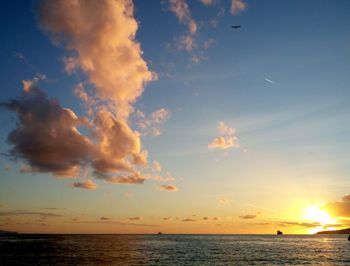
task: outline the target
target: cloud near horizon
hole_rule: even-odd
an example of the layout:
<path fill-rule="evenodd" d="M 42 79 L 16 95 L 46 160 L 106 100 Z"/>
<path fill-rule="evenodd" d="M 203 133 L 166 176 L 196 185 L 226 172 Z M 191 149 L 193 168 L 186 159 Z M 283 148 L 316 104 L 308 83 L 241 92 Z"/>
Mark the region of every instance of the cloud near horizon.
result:
<path fill-rule="evenodd" d="M 62 217 L 63 215 L 55 213 L 45 212 L 30 211 L 24 210 L 14 210 L 12 211 L 6 211 L 0 212 L 0 216 L 38 216 L 47 218 L 48 217 Z"/>
<path fill-rule="evenodd" d="M 257 218 L 259 214 L 247 214 L 238 216 L 240 219 L 245 219 L 245 220 L 249 219 L 253 219 Z"/>

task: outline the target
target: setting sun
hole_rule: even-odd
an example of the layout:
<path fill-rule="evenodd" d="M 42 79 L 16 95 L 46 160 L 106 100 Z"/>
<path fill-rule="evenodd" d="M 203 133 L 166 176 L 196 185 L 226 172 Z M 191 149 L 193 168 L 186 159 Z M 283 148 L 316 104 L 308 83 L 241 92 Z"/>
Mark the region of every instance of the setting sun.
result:
<path fill-rule="evenodd" d="M 313 205 L 306 207 L 304 211 L 304 216 L 303 218 L 311 221 L 314 222 L 320 223 L 322 225 L 336 224 L 336 220 L 331 217 L 326 211 L 320 209 L 320 207 L 316 205 Z"/>
<path fill-rule="evenodd" d="M 86 265 L 250 265 L 262 263 L 270 265 L 336 265 L 350 261 L 350 103 L 350 11 L 350 1 L 203 0 L 12 0 L 1 2 L 0 91 L 0 265 Z"/>

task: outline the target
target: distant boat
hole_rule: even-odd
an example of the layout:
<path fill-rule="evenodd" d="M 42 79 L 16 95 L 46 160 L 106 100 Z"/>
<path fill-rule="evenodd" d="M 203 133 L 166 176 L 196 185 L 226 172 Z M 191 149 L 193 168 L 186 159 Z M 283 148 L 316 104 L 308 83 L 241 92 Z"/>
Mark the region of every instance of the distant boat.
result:
<path fill-rule="evenodd" d="M 277 235 L 282 235 L 284 233 L 282 231 L 278 230 L 277 231 Z"/>

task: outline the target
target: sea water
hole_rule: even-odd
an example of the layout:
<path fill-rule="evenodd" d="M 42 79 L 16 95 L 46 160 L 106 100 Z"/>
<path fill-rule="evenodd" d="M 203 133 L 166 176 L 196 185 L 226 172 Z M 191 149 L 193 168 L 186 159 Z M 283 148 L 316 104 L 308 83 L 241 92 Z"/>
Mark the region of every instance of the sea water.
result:
<path fill-rule="evenodd" d="M 350 265 L 350 243 L 347 239 L 347 235 L 216 235 L 86 235 L 20 235 L 10 236 L 0 236 L 0 265 L 143 265 L 301 265 L 305 264 L 314 265 Z"/>

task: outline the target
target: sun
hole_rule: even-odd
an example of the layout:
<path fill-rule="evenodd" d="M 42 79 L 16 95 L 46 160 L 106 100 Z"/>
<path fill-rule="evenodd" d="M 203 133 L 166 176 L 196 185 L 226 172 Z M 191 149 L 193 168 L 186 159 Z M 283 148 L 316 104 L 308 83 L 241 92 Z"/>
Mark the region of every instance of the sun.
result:
<path fill-rule="evenodd" d="M 304 214 L 303 218 L 312 222 L 318 223 L 323 226 L 334 224 L 336 223 L 336 220 L 330 216 L 327 212 L 321 209 L 320 206 L 314 205 L 309 205 L 311 206 L 307 206 L 304 210 Z"/>

